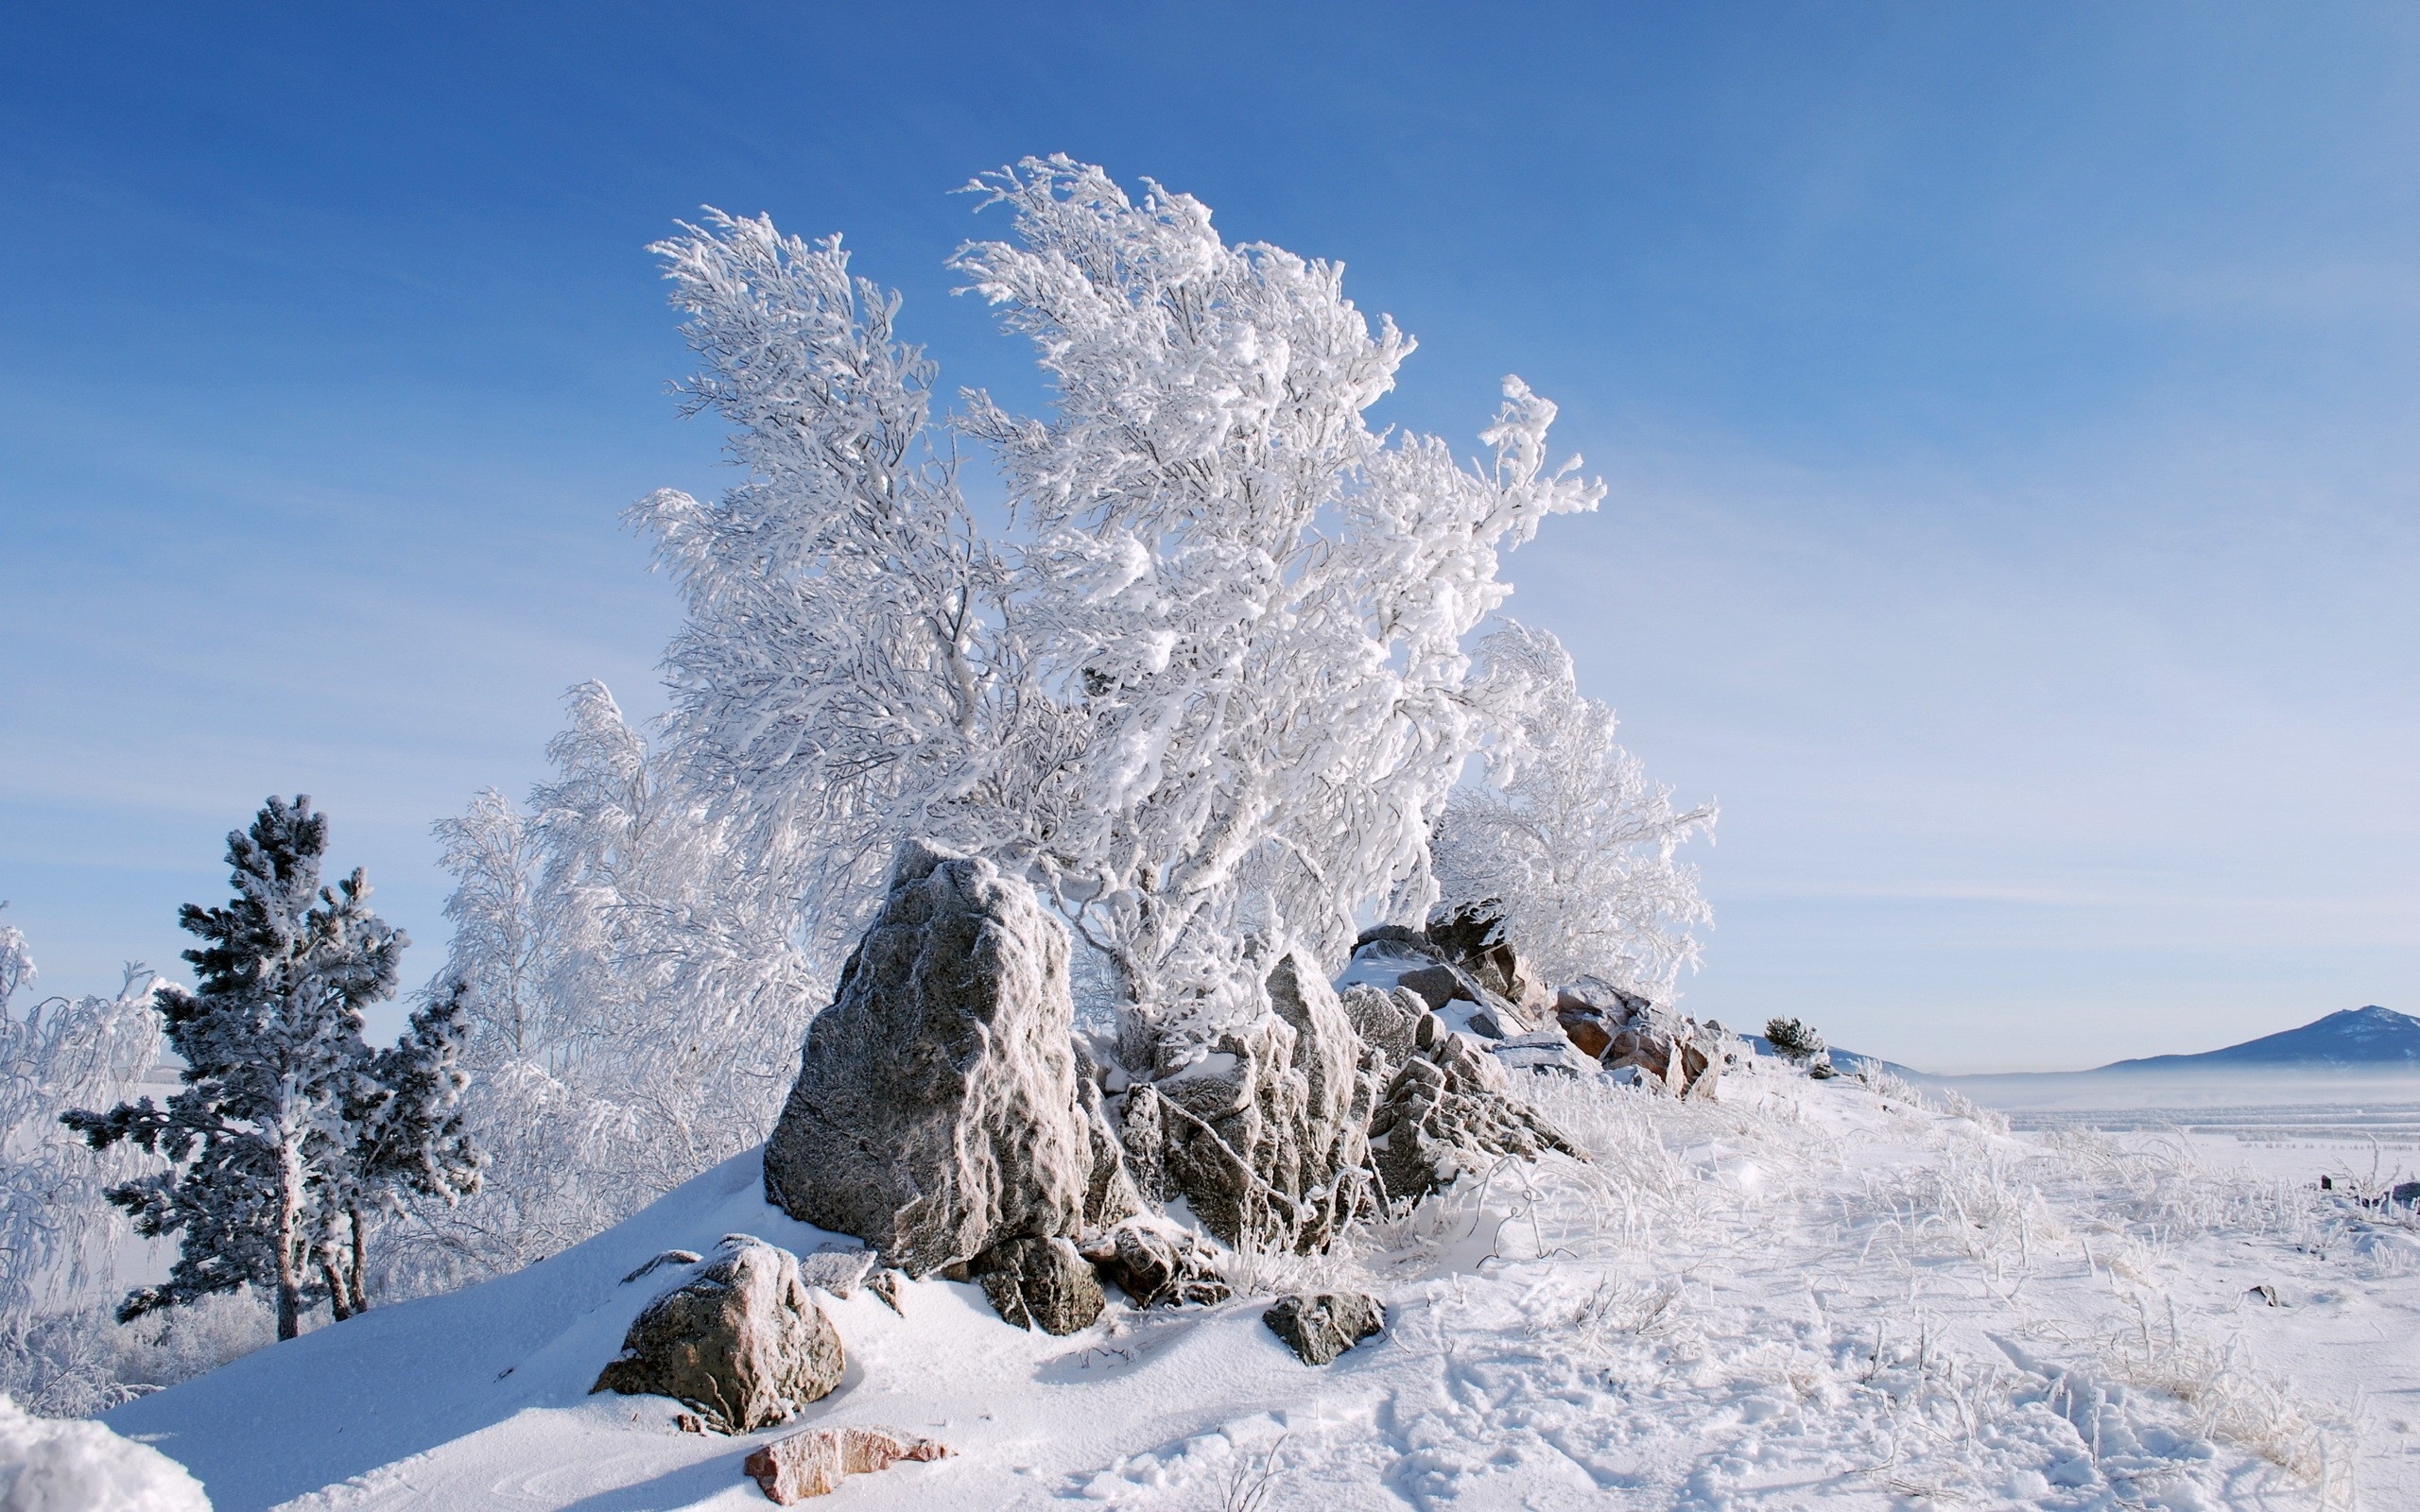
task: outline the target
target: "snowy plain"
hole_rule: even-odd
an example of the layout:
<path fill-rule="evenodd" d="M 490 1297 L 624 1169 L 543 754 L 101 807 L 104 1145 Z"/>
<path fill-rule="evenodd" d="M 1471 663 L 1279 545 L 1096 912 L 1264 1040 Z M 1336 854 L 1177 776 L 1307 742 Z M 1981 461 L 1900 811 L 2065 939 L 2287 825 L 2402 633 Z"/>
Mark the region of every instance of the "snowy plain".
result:
<path fill-rule="evenodd" d="M 1363 1235 L 1350 1256 L 1239 1258 L 1245 1297 L 1217 1308 L 1142 1313 L 1115 1304 L 1093 1329 L 1066 1339 L 1009 1330 L 971 1286 L 934 1280 L 905 1287 L 902 1316 L 867 1293 L 826 1301 L 851 1356 L 845 1385 L 791 1424 L 741 1439 L 678 1433 L 669 1400 L 586 1395 L 631 1319 L 662 1283 L 620 1279 L 657 1252 L 747 1231 L 804 1253 L 828 1238 L 764 1203 L 753 1152 L 722 1164 L 612 1231 L 509 1278 L 326 1328 L 110 1413 L 109 1423 L 187 1464 L 219 1507 L 576 1509 L 584 1512 L 767 1505 L 738 1464 L 756 1444 L 807 1425 L 874 1424 L 942 1439 L 951 1457 L 848 1481 L 827 1504 L 867 1507 L 1398 1508 L 2420 1507 L 2420 1228 L 2301 1174 L 2249 1169 L 2172 1128 L 2104 1132 L 2072 1123 L 2014 1134 L 2001 1116 L 1883 1079 L 1818 1082 L 1763 1057 L 1728 1074 L 1714 1104 L 1542 1077 L 1533 1093 L 1593 1158 L 1504 1166 Z M 1258 1321 L 1270 1291 L 1345 1286 L 1375 1291 L 1389 1306 L 1390 1330 L 1323 1370 L 1301 1366 Z"/>

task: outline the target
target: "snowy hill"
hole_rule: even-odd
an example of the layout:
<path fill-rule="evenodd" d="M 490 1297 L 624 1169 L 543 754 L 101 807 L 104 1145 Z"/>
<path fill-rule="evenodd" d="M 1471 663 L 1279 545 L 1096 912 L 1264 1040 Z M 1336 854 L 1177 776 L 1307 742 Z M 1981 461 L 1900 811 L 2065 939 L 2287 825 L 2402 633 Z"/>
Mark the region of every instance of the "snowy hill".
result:
<path fill-rule="evenodd" d="M 904 1287 L 902 1316 L 866 1294 L 826 1303 L 851 1357 L 844 1387 L 785 1427 L 736 1439 L 675 1432 L 669 1400 L 585 1394 L 658 1281 L 620 1279 L 664 1247 L 701 1249 L 735 1230 L 804 1251 L 824 1237 L 763 1203 L 755 1155 L 732 1160 L 588 1244 L 498 1281 L 326 1328 L 108 1415 L 194 1469 L 222 1512 L 269 1508 L 753 1508 L 768 1504 L 738 1469 L 750 1448 L 802 1426 L 880 1425 L 942 1439 L 953 1454 L 844 1484 L 830 1505 L 979 1511 L 1086 1501 L 1144 1510 L 1229 1506 L 1265 1478 L 1268 1508 L 1903 1506 L 1910 1498 L 2052 1507 L 2277 1505 L 2348 1504 L 2357 1444 L 2348 1403 L 2420 1391 L 2420 1236 L 2325 1193 L 2181 1165 L 2173 1148 L 2029 1144 L 1983 1115 L 1922 1107 L 1887 1080 L 1812 1082 L 1761 1058 L 1724 1078 L 1720 1104 L 1542 1077 L 1535 1096 L 1592 1157 L 1505 1165 L 1362 1235 L 1357 1252 L 1314 1259 L 1240 1257 L 1236 1302 L 1145 1313 L 1122 1305 L 1067 1339 L 1009 1329 L 970 1286 L 933 1280 Z M 1322 1370 L 1300 1365 L 1258 1321 L 1269 1292 L 1347 1284 L 1386 1298 L 1388 1332 Z M 2420 1486 L 2398 1474 L 2420 1441 L 2400 1420 L 2358 1439 L 2368 1507 L 2420 1506 Z M 2246 1297 L 2265 1282 L 2287 1306 Z"/>
<path fill-rule="evenodd" d="M 2209 1052 L 2162 1056 L 2119 1061 L 2096 1070 L 2103 1072 L 2216 1071 L 2274 1066 L 2301 1069 L 2420 1070 L 2420 1019 L 2374 1005 L 2332 1013 L 2306 1025 Z"/>

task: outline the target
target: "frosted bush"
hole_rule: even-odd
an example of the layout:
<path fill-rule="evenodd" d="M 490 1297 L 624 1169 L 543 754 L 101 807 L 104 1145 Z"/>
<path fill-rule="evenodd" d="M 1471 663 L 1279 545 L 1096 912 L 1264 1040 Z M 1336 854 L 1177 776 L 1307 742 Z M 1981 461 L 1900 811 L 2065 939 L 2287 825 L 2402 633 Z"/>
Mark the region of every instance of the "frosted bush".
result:
<path fill-rule="evenodd" d="M 152 1448 L 120 1436 L 100 1423 L 88 1420 L 58 1420 L 28 1416 L 5 1395 L 0 1395 L 0 1512 L 208 1512 L 210 1504 L 200 1485 L 182 1466 Z"/>

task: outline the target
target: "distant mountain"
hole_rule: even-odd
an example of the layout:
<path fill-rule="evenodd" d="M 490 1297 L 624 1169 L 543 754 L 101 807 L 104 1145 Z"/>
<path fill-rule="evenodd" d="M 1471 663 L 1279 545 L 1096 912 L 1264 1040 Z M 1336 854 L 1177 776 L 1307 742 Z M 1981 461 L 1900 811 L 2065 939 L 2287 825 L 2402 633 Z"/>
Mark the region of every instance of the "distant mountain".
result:
<path fill-rule="evenodd" d="M 2220 1071 L 2266 1067 L 2352 1070 L 2420 1069 L 2420 1018 L 2373 1005 L 2332 1013 L 2307 1025 L 2210 1052 L 2187 1055 L 2169 1055 L 2125 1060 L 2096 1069 L 2102 1072 Z"/>

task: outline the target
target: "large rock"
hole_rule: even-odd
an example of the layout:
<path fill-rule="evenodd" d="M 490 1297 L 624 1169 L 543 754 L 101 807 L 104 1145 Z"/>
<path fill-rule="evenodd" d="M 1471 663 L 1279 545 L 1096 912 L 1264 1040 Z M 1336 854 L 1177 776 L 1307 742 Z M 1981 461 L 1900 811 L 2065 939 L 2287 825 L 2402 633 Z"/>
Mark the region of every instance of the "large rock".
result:
<path fill-rule="evenodd" d="M 1374 1297 L 1356 1293 L 1285 1296 L 1263 1314 L 1263 1322 L 1308 1366 L 1325 1366 L 1362 1340 L 1384 1332 L 1385 1309 Z"/>
<path fill-rule="evenodd" d="M 1385 988 L 1413 995 L 1426 1010 L 1443 1015 L 1452 1026 L 1493 1039 L 1530 1032 L 1538 1027 L 1531 1011 L 1489 987 L 1483 979 L 1462 965 L 1399 954 L 1392 941 L 1380 941 L 1357 954 L 1343 979 L 1346 991 L 1357 986 Z"/>
<path fill-rule="evenodd" d="M 1377 1052 L 1390 1071 L 1409 1060 L 1415 1051 L 1418 1023 L 1429 1007 L 1416 992 L 1401 988 L 1390 992 L 1369 983 L 1354 983 L 1341 991 L 1340 1001 L 1350 1025 L 1365 1045 Z"/>
<path fill-rule="evenodd" d="M 1366 1130 L 1376 1094 L 1378 1057 L 1365 1047 L 1333 990 L 1307 960 L 1290 951 L 1277 960 L 1263 981 L 1267 1011 L 1243 1026 L 1223 1031 L 1208 1045 L 1126 1095 L 1122 1129 L 1130 1162 L 1152 1198 L 1184 1196 L 1209 1229 L 1226 1242 L 1283 1243 L 1307 1250 L 1320 1247 L 1366 1203 Z"/>
<path fill-rule="evenodd" d="M 867 1427 L 808 1430 L 758 1448 L 743 1462 L 743 1473 L 755 1480 L 768 1499 L 781 1506 L 835 1491 L 845 1475 L 877 1472 L 902 1461 L 933 1461 L 948 1455 L 944 1445 L 908 1435 Z"/>
<path fill-rule="evenodd" d="M 1031 887 L 987 862 L 913 841 L 902 848 L 881 912 L 844 967 L 835 1002 L 812 1022 L 797 1079 L 764 1156 L 768 1197 L 795 1218 L 866 1240 L 890 1263 L 916 1277 L 968 1261 L 1008 1239 L 1075 1235 L 1109 1214 L 1086 1210 L 1122 1189 L 1097 1175 L 1097 1164 L 1117 1156 L 1083 1090 L 1073 1039 L 1066 930 L 1042 908 Z"/>
<path fill-rule="evenodd" d="M 1028 1237 L 1010 1240 L 977 1257 L 968 1268 L 999 1315 L 1017 1328 L 1039 1327 L 1047 1333 L 1065 1336 L 1090 1326 L 1105 1308 L 1105 1297 L 1091 1265 L 1067 1240 Z"/>
<path fill-rule="evenodd" d="M 845 1364 L 840 1339 L 804 1281 L 796 1255 L 751 1236 L 731 1234 L 690 1279 L 648 1302 L 626 1333 L 623 1355 L 606 1366 L 591 1391 L 671 1397 L 685 1403 L 724 1433 L 747 1433 L 785 1420 L 839 1385 Z"/>

